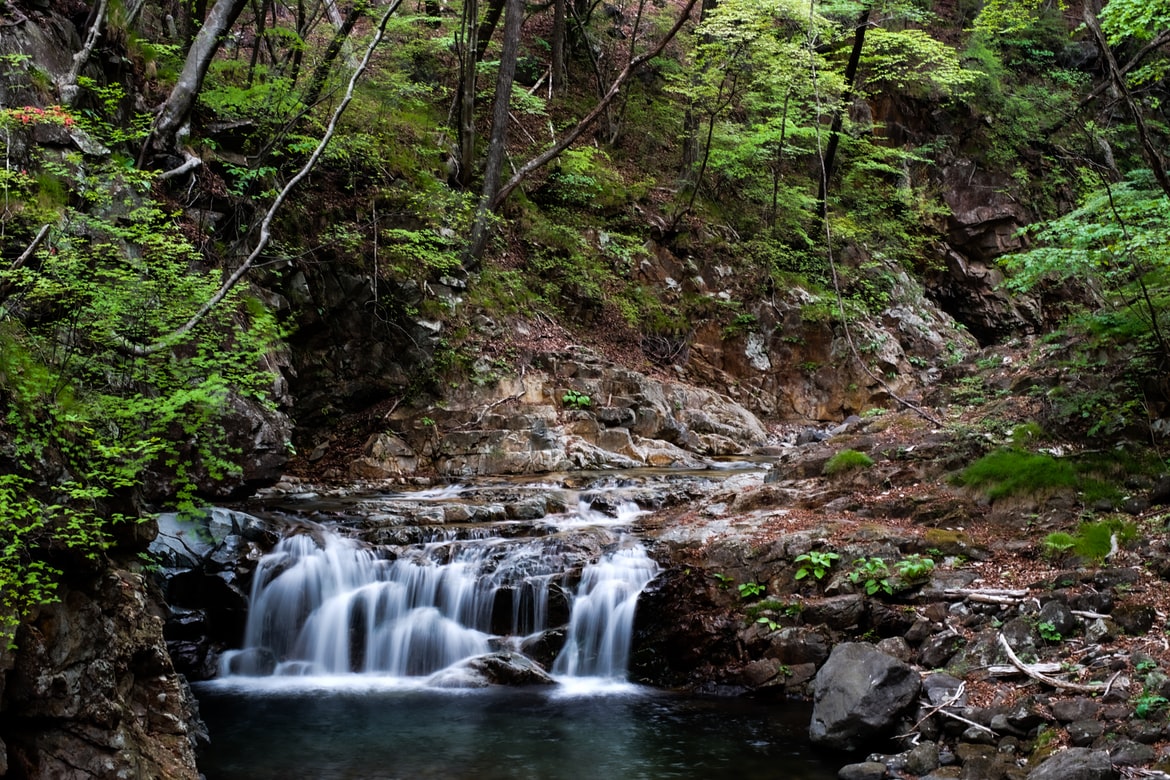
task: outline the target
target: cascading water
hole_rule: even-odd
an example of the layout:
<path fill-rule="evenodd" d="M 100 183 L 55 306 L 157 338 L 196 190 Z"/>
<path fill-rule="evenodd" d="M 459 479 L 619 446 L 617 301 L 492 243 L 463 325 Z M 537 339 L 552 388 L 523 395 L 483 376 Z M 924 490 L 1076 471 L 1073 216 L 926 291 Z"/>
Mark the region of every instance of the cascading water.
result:
<path fill-rule="evenodd" d="M 260 562 L 255 572 L 243 651 L 224 654 L 221 674 L 336 675 L 357 673 L 398 677 L 424 677 L 464 660 L 496 650 L 518 648 L 522 639 L 550 629 L 550 596 L 577 559 L 567 552 L 560 534 L 521 539 L 501 538 L 446 540 L 405 548 L 394 559 L 330 531 L 300 533 L 284 538 Z M 577 592 L 569 598 L 569 625 L 564 648 L 553 666 L 555 675 L 624 678 L 637 596 L 659 570 L 639 543 L 622 536 L 617 549 L 584 566 Z M 595 512 L 584 504 L 564 519 L 564 526 L 612 525 L 615 519 Z M 639 514 L 635 505 L 622 505 L 618 518 L 625 522 Z M 610 531 L 595 531 L 613 540 Z"/>

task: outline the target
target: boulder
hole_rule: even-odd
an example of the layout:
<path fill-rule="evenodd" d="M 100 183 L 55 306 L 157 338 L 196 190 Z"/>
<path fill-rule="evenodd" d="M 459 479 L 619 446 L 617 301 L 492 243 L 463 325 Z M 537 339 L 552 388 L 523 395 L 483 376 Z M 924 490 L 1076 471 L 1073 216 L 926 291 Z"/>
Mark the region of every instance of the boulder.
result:
<path fill-rule="evenodd" d="M 832 749 L 852 751 L 890 732 L 900 714 L 916 701 L 920 688 L 920 679 L 913 668 L 866 643 L 847 643 L 836 646 L 814 680 L 815 696 L 809 735 L 814 744 Z"/>
<path fill-rule="evenodd" d="M 1073 747 L 1052 755 L 1037 766 L 1027 775 L 1027 780 L 1115 780 L 1119 776 L 1111 761 L 1107 751 Z"/>
<path fill-rule="evenodd" d="M 491 685 L 524 686 L 535 685 L 554 685 L 555 681 L 538 665 L 531 659 L 519 653 L 503 651 L 474 657 L 435 674 L 428 683 L 434 687 L 453 688 L 479 688 Z"/>

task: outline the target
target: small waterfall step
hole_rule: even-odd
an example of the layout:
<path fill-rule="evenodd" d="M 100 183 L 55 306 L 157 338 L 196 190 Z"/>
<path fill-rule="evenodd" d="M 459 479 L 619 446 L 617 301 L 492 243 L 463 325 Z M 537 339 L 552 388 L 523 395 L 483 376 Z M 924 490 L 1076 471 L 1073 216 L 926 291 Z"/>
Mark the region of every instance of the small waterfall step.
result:
<path fill-rule="evenodd" d="M 614 529 L 597 526 L 627 525 L 642 513 L 635 504 L 621 505 L 616 519 L 583 505 L 547 522 L 554 526 L 546 536 L 528 537 L 448 538 L 410 546 L 374 548 L 326 529 L 284 537 L 259 563 L 255 572 L 243 649 L 223 655 L 220 675 L 374 675 L 396 677 L 426 677 L 488 653 L 540 646 L 553 651 L 558 635 L 565 641 L 552 667 L 556 675 L 624 679 L 637 596 L 659 570 L 640 543 Z M 579 570 L 581 582 L 572 590 L 572 575 Z M 567 633 L 554 631 L 567 622 Z"/>

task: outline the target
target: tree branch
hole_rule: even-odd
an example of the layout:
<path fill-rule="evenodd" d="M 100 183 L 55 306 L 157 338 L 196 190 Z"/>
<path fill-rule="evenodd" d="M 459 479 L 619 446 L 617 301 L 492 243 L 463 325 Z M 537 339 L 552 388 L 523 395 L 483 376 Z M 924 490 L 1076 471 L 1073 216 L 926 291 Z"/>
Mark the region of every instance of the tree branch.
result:
<path fill-rule="evenodd" d="M 1170 196 L 1170 178 L 1167 174 L 1164 161 L 1151 139 L 1143 114 L 1129 90 L 1124 77 L 1114 57 L 1097 19 L 1090 6 L 1086 4 L 1082 13 L 1086 26 L 1092 35 L 1105 63 L 1109 76 L 1133 117 L 1143 153 L 1152 169 L 1154 176 L 1164 193 Z"/>
<path fill-rule="evenodd" d="M 309 158 L 295 176 L 287 182 L 268 209 L 260 225 L 260 235 L 256 245 L 246 259 L 188 321 L 170 333 L 147 345 L 135 343 L 118 334 L 114 335 L 120 349 L 135 357 L 144 357 L 169 348 L 175 341 L 188 333 L 202 321 L 212 309 L 222 301 L 251 268 L 267 245 L 271 237 L 270 228 L 275 215 L 296 185 L 309 175 L 336 132 L 338 123 L 353 97 L 357 81 L 367 68 L 375 49 L 384 36 L 387 23 L 403 0 L 395 0 L 384 13 L 360 63 L 351 76 L 344 97 L 335 109 L 323 136 Z"/>
<path fill-rule="evenodd" d="M 76 100 L 79 90 L 77 82 L 81 72 L 87 63 L 97 42 L 101 36 L 107 14 L 108 0 L 101 0 L 96 10 L 94 20 L 88 31 L 86 39 L 81 49 L 73 55 L 70 69 L 61 79 L 58 83 L 58 90 L 62 103 L 67 106 L 72 106 Z"/>
<path fill-rule="evenodd" d="M 1105 690 L 1105 686 L 1099 683 L 1090 685 L 1069 682 L 1053 678 L 1036 671 L 1022 662 L 1012 649 L 1002 632 L 998 637 L 998 641 L 1013 666 L 1030 678 L 1056 688 L 1088 693 L 1099 693 Z"/>
<path fill-rule="evenodd" d="M 679 31 L 688 19 L 698 0 L 689 0 L 673 25 L 654 48 L 630 60 L 595 107 L 563 138 L 543 153 L 521 166 L 507 183 L 502 187 L 491 202 L 491 210 L 495 211 L 499 209 L 513 190 L 523 182 L 527 177 L 559 155 L 583 134 L 605 111 L 617 95 L 624 84 L 642 65 L 660 54 Z"/>

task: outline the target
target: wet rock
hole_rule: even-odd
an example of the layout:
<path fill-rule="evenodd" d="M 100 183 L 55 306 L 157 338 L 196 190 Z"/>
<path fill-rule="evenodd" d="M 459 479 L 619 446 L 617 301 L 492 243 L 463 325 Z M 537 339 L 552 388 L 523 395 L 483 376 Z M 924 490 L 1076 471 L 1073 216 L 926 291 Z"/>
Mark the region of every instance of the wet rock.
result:
<path fill-rule="evenodd" d="M 835 647 L 828 660 L 816 676 L 813 714 L 809 734 L 814 744 L 833 749 L 854 750 L 890 731 L 900 714 L 916 700 L 920 687 L 919 677 L 913 668 L 865 643 L 845 643 Z"/>
<path fill-rule="evenodd" d="M 886 775 L 887 766 L 877 761 L 865 761 L 844 766 L 838 772 L 838 780 L 882 780 Z"/>
<path fill-rule="evenodd" d="M 889 772 L 906 773 L 916 776 L 924 775 L 939 767 L 939 750 L 937 744 L 929 740 L 920 742 L 908 751 L 893 755 L 872 755 L 867 760 L 882 763 Z"/>
<path fill-rule="evenodd" d="M 428 680 L 428 684 L 434 687 L 451 688 L 475 688 L 493 685 L 519 686 L 546 685 L 555 685 L 555 681 L 539 666 L 531 659 L 518 653 L 502 651 L 468 659 L 451 668 L 441 671 Z"/>
<path fill-rule="evenodd" d="M 140 574 L 115 567 L 89 579 L 78 564 L 71 581 L 58 587 L 59 602 L 40 606 L 18 629 L 16 640 L 19 650 L 14 656 L 0 649 L 0 671 L 11 666 L 3 677 L 3 710 L 7 763 L 19 776 L 31 779 L 141 777 L 196 778 L 192 740 L 199 734 L 193 698 L 174 670 L 164 642 L 157 604 Z"/>
<path fill-rule="evenodd" d="M 233 653 L 225 658 L 228 674 L 250 676 L 270 676 L 276 671 L 277 659 L 274 653 L 268 648 L 250 648 Z"/>
<path fill-rule="evenodd" d="M 846 630 L 859 625 L 865 613 L 865 605 L 863 597 L 859 594 L 844 595 L 819 599 L 811 599 L 805 602 L 802 616 L 805 623 L 812 625 L 822 624 L 831 630 Z"/>
<path fill-rule="evenodd" d="M 1042 607 L 1037 621 L 1050 623 L 1055 631 L 1065 637 L 1071 636 L 1079 626 L 1079 621 L 1066 604 L 1058 600 L 1054 599 L 1049 601 Z"/>
<path fill-rule="evenodd" d="M 1027 780 L 1116 780 L 1118 773 L 1112 764 L 1109 754 L 1105 751 L 1079 747 L 1074 747 L 1052 755 L 1027 774 Z"/>

